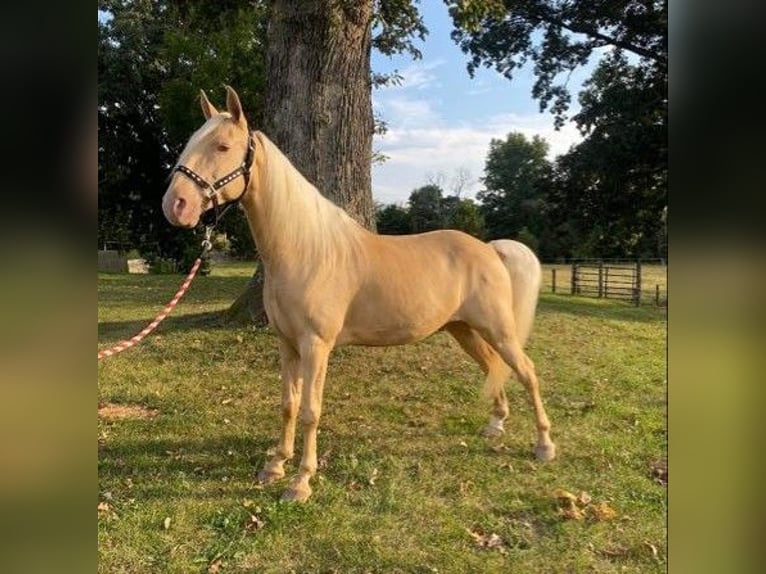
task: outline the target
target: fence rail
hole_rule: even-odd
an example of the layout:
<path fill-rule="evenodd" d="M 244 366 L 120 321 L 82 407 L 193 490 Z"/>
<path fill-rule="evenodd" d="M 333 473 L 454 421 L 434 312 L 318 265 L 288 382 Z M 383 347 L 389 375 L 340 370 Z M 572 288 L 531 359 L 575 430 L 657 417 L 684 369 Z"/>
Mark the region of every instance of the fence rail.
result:
<path fill-rule="evenodd" d="M 626 300 L 635 305 L 648 302 L 652 302 L 659 306 L 667 304 L 667 264 L 665 260 L 637 261 L 628 261 L 624 260 L 580 260 L 565 262 L 556 261 L 544 264 L 545 271 L 544 288 L 548 288 L 553 293 Z"/>

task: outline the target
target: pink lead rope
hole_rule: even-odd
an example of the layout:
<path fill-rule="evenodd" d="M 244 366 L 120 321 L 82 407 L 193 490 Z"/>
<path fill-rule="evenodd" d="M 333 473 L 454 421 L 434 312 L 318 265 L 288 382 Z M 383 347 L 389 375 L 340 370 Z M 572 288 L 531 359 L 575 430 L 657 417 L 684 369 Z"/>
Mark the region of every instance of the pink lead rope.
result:
<path fill-rule="evenodd" d="M 195 260 L 195 261 L 188 275 L 179 289 L 173 298 L 153 321 L 138 334 L 127 340 L 122 341 L 113 347 L 98 352 L 98 360 L 117 354 L 137 344 L 150 333 L 167 317 L 177 304 L 188 289 L 202 262 L 202 255 Z M 203 254 L 212 247 L 207 236 L 203 244 Z"/>

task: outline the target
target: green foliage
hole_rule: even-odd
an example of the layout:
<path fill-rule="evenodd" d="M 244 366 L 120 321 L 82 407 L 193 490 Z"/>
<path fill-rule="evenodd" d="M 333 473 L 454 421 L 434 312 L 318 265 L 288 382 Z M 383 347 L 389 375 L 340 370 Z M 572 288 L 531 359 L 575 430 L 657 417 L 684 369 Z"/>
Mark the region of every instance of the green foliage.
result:
<path fill-rule="evenodd" d="M 566 224 L 578 238 L 577 249 L 586 251 L 589 256 L 614 257 L 666 257 L 667 244 L 663 240 L 664 229 L 663 216 L 667 203 L 667 116 L 665 86 L 653 73 L 651 67 L 631 64 L 624 56 L 618 54 L 602 61 L 581 95 L 582 110 L 575 118 L 581 128 L 590 132 L 587 138 L 557 162 L 551 198 L 551 218 L 561 224 Z"/>
<path fill-rule="evenodd" d="M 176 261 L 173 259 L 154 256 L 149 256 L 147 260 L 150 272 L 154 274 L 165 274 L 176 273 L 177 269 Z"/>
<path fill-rule="evenodd" d="M 408 52 L 414 59 L 419 59 L 422 55 L 412 40 L 416 37 L 422 41 L 428 33 L 416 6 L 417 1 L 407 0 L 376 0 L 376 7 L 373 19 L 373 29 L 374 35 L 372 41 L 373 47 L 383 54 L 389 56 L 397 53 Z"/>
<path fill-rule="evenodd" d="M 419 233 L 444 228 L 446 221 L 444 215 L 442 189 L 436 185 L 429 184 L 412 191 L 409 197 L 409 214 L 413 233 Z"/>
<path fill-rule="evenodd" d="M 551 174 L 517 179 L 513 193 L 533 203 L 507 202 L 508 190 L 490 181 L 484 207 L 489 236 L 509 235 L 524 227 L 539 240 L 542 257 L 579 256 L 594 257 L 666 257 L 662 214 L 667 205 L 667 1 L 623 0 L 616 2 L 533 0 L 488 0 L 476 2 L 445 0 L 456 27 L 452 36 L 471 58 L 467 67 L 471 74 L 480 66 L 493 67 L 511 80 L 520 68 L 531 63 L 536 79 L 531 95 L 539 101 L 541 110 L 551 109 L 557 128 L 564 124 L 572 97 L 566 85 L 571 73 L 597 55 L 599 64 L 579 95 L 580 111 L 572 117 L 586 139 L 558 160 Z M 499 165 L 489 165 L 488 175 L 505 170 Z"/>
<path fill-rule="evenodd" d="M 522 227 L 517 234 L 516 239 L 530 248 L 534 252 L 539 252 L 539 241 L 535 235 L 526 227 Z"/>
<path fill-rule="evenodd" d="M 253 126 L 260 124 L 265 77 L 265 28 L 268 18 L 269 2 L 256 2 L 196 0 L 189 2 L 166 0 L 156 2 L 124 0 L 100 0 L 98 4 L 99 178 L 98 243 L 118 242 L 153 251 L 153 255 L 181 259 L 188 246 L 196 245 L 199 240 L 191 233 L 170 228 L 160 210 L 160 198 L 170 169 L 188 138 L 201 122 L 198 101 L 200 88 L 217 95 L 223 83 L 235 85 Z M 386 55 L 404 51 L 419 57 L 415 41 L 424 39 L 427 32 L 415 4 L 409 0 L 376 0 L 374 16 L 373 46 Z M 232 240 L 232 254 L 248 258 L 255 253 L 249 229 L 240 214 L 230 214 L 220 226 Z M 374 85 L 396 83 L 401 78 L 395 74 L 370 76 Z M 385 123 L 378 117 L 375 130 L 384 131 Z"/>
<path fill-rule="evenodd" d="M 521 133 L 512 132 L 503 140 L 492 139 L 485 166 L 484 189 L 477 194 L 486 223 L 488 239 L 507 238 L 517 238 L 522 229 L 526 229 L 527 233 L 538 234 L 544 225 L 543 212 L 545 201 L 543 184 L 549 176 L 551 167 L 547 159 L 548 145 L 541 137 L 535 135 L 530 141 Z"/>
<path fill-rule="evenodd" d="M 456 229 L 482 239 L 485 233 L 484 219 L 478 205 L 472 199 L 462 199 L 456 196 L 443 197 L 441 188 L 434 184 L 428 184 L 415 190 L 411 193 L 408 207 L 393 205 L 380 205 L 376 206 L 377 228 L 379 233 L 395 235 L 418 233 L 440 229 Z"/>
<path fill-rule="evenodd" d="M 198 100 L 199 88 L 217 92 L 224 83 L 236 84 L 251 121 L 257 124 L 260 118 L 260 95 L 263 84 L 263 31 L 265 11 L 263 3 L 217 2 L 199 0 L 194 2 L 140 2 L 113 0 L 99 2 L 100 19 L 98 25 L 99 123 L 99 242 L 119 240 L 145 250 L 147 245 L 159 245 L 157 256 L 181 259 L 189 246 L 198 247 L 199 239 L 191 233 L 171 228 L 164 219 L 160 203 L 169 172 L 188 137 L 202 123 Z"/>
<path fill-rule="evenodd" d="M 566 85 L 570 72 L 586 64 L 597 49 L 607 48 L 633 54 L 667 76 L 667 3 L 661 0 L 623 0 L 616 2 L 595 2 L 584 0 L 561 2 L 554 0 L 488 0 L 477 2 L 462 0 L 445 0 L 455 25 L 452 37 L 471 58 L 467 69 L 472 75 L 479 66 L 491 67 L 511 79 L 518 69 L 530 62 L 537 78 L 531 93 L 540 103 L 541 111 L 550 107 L 559 126 L 564 124 L 571 97 Z"/>
<path fill-rule="evenodd" d="M 387 205 L 376 205 L 376 226 L 378 234 L 389 235 L 400 235 L 412 233 L 412 228 L 408 209 L 394 204 Z"/>
<path fill-rule="evenodd" d="M 218 227 L 220 231 L 226 233 L 229 240 L 229 253 L 234 257 L 241 259 L 253 259 L 256 254 L 256 250 L 255 245 L 250 228 L 244 213 L 241 209 L 233 207 L 220 222 Z"/>
<path fill-rule="evenodd" d="M 483 239 L 485 235 L 485 221 L 480 208 L 473 200 L 467 198 L 465 199 L 459 199 L 450 214 L 447 224 L 448 228 L 462 231 L 480 239 Z"/>

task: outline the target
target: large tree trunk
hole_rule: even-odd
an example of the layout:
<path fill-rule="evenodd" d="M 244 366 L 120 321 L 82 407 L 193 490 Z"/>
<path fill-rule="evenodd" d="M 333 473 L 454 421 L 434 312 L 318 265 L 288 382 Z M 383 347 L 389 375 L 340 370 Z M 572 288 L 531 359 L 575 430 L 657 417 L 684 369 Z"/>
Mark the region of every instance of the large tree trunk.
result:
<path fill-rule="evenodd" d="M 268 32 L 267 81 L 263 131 L 286 155 L 300 172 L 324 194 L 367 228 L 374 229 L 374 209 L 371 190 L 371 167 L 373 124 L 371 97 L 370 59 L 373 0 L 272 0 Z M 230 308 L 226 318 L 241 323 L 266 323 L 262 305 L 262 281 L 256 272 L 247 287 Z"/>

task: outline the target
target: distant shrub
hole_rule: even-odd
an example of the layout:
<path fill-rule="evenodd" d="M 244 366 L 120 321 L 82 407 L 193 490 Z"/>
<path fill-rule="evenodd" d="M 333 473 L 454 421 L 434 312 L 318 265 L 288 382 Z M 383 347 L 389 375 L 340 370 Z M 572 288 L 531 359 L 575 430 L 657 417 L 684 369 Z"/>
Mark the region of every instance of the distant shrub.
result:
<path fill-rule="evenodd" d="M 149 262 L 150 273 L 155 274 L 169 274 L 177 272 L 177 268 L 176 261 L 170 258 L 156 257 Z"/>

